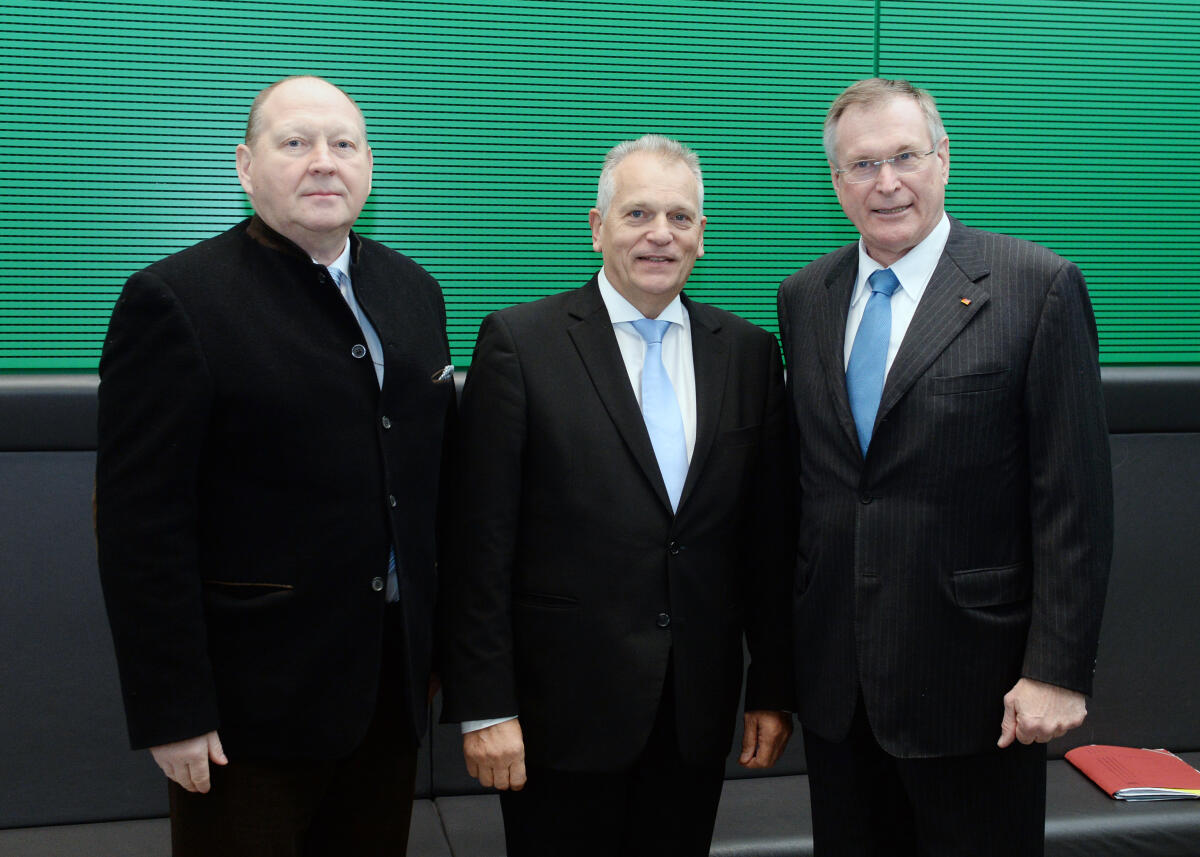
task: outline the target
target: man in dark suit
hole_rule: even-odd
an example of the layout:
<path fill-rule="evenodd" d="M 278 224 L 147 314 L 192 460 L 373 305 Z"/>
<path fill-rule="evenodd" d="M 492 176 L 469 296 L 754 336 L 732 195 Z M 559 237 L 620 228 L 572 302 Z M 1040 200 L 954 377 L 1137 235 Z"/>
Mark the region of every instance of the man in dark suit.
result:
<path fill-rule="evenodd" d="M 169 778 L 175 855 L 393 855 L 405 852 L 418 743 L 426 727 L 435 585 L 435 528 L 444 426 L 455 404 L 442 297 L 437 283 L 414 261 L 350 231 L 371 188 L 372 157 L 361 112 L 345 93 L 321 79 L 300 76 L 267 87 L 255 100 L 237 157 L 238 176 L 256 211 L 251 219 L 132 275 L 115 306 L 100 365 L 97 525 L 101 576 L 113 632 L 132 745 L 148 749 Z"/>
<path fill-rule="evenodd" d="M 702 180 L 696 155 L 671 139 L 650 135 L 615 146 L 605 161 L 589 223 L 604 268 L 584 287 L 498 312 L 484 320 L 462 397 L 462 490 L 453 574 L 445 574 L 448 627 L 444 720 L 464 723 L 464 752 L 470 773 L 501 792 L 509 855 L 707 855 L 736 713 L 743 669 L 743 633 L 750 649 L 742 765 L 771 766 L 790 736 L 791 664 L 788 649 L 788 487 L 781 474 L 787 418 L 778 349 L 774 337 L 729 313 L 680 295 L 703 244 Z"/>
<path fill-rule="evenodd" d="M 815 261 L 782 283 L 779 310 L 796 436 L 799 524 L 794 610 L 799 705 L 811 780 L 817 855 L 971 854 L 1035 855 L 1043 849 L 1046 742 L 1083 723 L 1091 685 L 1112 540 L 1111 472 L 1097 358 L 1097 333 L 1084 281 L 1076 266 L 1039 245 L 965 227 L 942 209 L 950 162 L 948 141 L 932 97 L 904 82 L 873 79 L 852 85 L 833 103 L 825 123 L 825 145 L 837 197 L 862 238 Z"/>

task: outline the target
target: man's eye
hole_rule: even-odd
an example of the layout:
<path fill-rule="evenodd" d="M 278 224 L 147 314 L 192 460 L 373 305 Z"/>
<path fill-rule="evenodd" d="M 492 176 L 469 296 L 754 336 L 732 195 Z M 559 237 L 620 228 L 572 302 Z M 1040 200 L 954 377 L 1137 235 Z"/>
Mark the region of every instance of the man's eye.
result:
<path fill-rule="evenodd" d="M 894 162 L 901 164 L 912 160 L 916 157 L 914 152 L 903 152 L 895 156 Z"/>
<path fill-rule="evenodd" d="M 640 210 L 633 210 L 628 213 L 628 217 L 635 219 L 641 219 L 644 215 L 644 211 Z"/>
<path fill-rule="evenodd" d="M 690 217 L 684 213 L 677 213 L 673 215 L 673 220 L 680 223 L 685 223 L 690 221 Z"/>
<path fill-rule="evenodd" d="M 334 147 L 343 150 L 351 150 L 355 147 L 352 142 L 347 140 L 342 140 L 335 142 Z"/>
<path fill-rule="evenodd" d="M 294 149 L 301 147 L 301 141 L 297 139 L 290 139 L 284 142 L 285 147 Z"/>
<path fill-rule="evenodd" d="M 870 168 L 873 166 L 873 162 L 866 160 L 861 160 L 853 162 L 848 169 L 855 170 L 862 170 Z"/>

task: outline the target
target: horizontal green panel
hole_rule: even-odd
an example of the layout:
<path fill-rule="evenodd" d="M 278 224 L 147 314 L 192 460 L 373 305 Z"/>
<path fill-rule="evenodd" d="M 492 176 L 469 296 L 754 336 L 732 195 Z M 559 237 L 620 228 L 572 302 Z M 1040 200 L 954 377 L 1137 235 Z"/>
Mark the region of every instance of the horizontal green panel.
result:
<path fill-rule="evenodd" d="M 600 160 L 611 143 L 653 129 L 681 137 L 701 152 L 707 180 L 706 258 L 698 264 L 688 291 L 774 329 L 774 292 L 783 276 L 855 236 L 833 198 L 819 136 L 827 103 L 848 82 L 871 73 L 875 50 L 875 0 L 835 3 L 708 2 L 680 7 L 601 2 L 391 2 L 342 7 L 313 2 L 108 3 L 60 0 L 37 5 L 0 2 L 0 26 L 20 35 L 0 61 L 0 110 L 37 145 L 37 157 L 0 164 L 0 370 L 93 370 L 110 307 L 128 273 L 238 222 L 248 211 L 232 166 L 249 100 L 262 84 L 298 69 L 328 74 L 354 94 L 367 113 L 376 160 L 375 190 L 357 228 L 415 257 L 440 279 L 447 298 L 455 363 L 466 365 L 479 319 L 490 310 L 582 283 L 598 266 L 586 223 Z M 966 222 L 1040 241 L 1081 264 L 1093 295 L 1105 359 L 1112 362 L 1200 361 L 1200 286 L 1181 276 L 1200 252 L 1192 210 L 1200 194 L 1196 7 L 1193 3 L 1085 2 L 1055 5 L 1005 0 L 988 4 L 881 0 L 878 54 L 883 73 L 903 74 L 933 89 L 943 107 L 954 156 L 948 206 Z"/>

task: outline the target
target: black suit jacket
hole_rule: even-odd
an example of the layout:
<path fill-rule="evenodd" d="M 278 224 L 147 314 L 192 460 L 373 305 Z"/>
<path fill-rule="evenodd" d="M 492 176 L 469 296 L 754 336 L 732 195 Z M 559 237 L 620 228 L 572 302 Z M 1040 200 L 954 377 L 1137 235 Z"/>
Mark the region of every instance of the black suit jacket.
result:
<path fill-rule="evenodd" d="M 1112 543 L 1112 505 L 1108 439 L 1100 388 L 1095 323 L 1079 268 L 1037 244 L 968 228 L 953 219 L 949 239 L 887 377 L 868 455 L 859 449 L 846 391 L 843 350 L 847 312 L 857 270 L 857 244 L 814 261 L 782 284 L 779 311 L 796 431 L 800 514 L 795 610 L 799 714 L 804 725 L 831 741 L 845 737 L 860 688 L 872 728 L 886 751 L 905 758 L 988 751 L 999 737 L 1004 695 L 1021 675 L 1089 693 Z"/>
<path fill-rule="evenodd" d="M 324 267 L 255 218 L 132 275 L 115 306 L 100 365 L 97 495 L 100 571 L 116 646 L 131 739 L 135 747 L 156 745 L 217 730 L 231 756 L 332 758 L 346 754 L 361 740 L 373 712 L 380 667 L 387 553 L 394 544 L 400 570 L 401 647 L 388 655 L 402 673 L 415 743 L 424 729 L 436 583 L 434 534 L 444 424 L 454 405 L 454 382 L 431 380 L 449 361 L 442 296 L 436 282 L 417 264 L 375 242 L 352 235 L 351 275 L 356 295 L 380 336 L 386 364 L 382 392 L 357 323 Z"/>
<path fill-rule="evenodd" d="M 691 324 L 697 399 L 697 440 L 677 515 L 673 513 L 596 279 L 586 287 L 497 312 L 484 320 L 462 398 L 462 491 L 454 575 L 446 575 L 448 627 L 444 720 L 455 721 L 519 714 L 530 764 L 578 772 L 626 768 L 647 742 L 672 658 L 680 750 L 694 763 L 717 763 L 729 751 L 743 671 L 743 631 L 751 649 L 746 707 L 785 710 L 792 702 L 787 624 L 787 493 L 781 465 L 786 429 L 781 367 L 775 337 L 722 310 L 685 300 Z"/>

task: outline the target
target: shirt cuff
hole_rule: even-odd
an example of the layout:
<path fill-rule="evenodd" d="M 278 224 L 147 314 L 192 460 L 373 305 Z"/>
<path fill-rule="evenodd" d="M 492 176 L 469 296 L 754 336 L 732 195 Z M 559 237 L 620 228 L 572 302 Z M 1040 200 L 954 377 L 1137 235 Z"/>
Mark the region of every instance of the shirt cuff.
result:
<path fill-rule="evenodd" d="M 517 719 L 517 715 L 504 717 L 478 720 L 469 720 L 461 723 L 461 733 L 465 734 L 493 726 L 505 722 Z"/>

